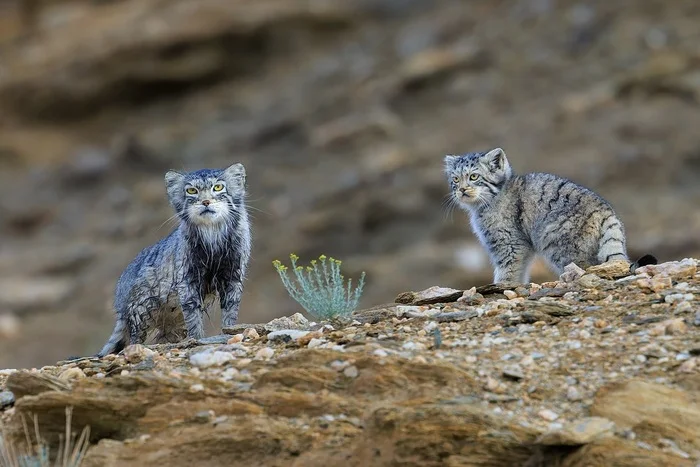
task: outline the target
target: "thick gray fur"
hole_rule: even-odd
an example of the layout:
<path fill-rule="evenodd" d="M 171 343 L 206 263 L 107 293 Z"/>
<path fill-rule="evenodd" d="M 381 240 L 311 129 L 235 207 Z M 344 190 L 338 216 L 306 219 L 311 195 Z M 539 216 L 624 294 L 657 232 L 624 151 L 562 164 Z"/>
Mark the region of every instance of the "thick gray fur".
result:
<path fill-rule="evenodd" d="M 557 274 L 561 274 L 565 266 L 572 262 L 583 268 L 616 259 L 628 260 L 624 227 L 608 202 L 592 191 L 564 178 L 545 173 L 514 174 L 504 151 L 500 147 L 489 151 L 445 156 L 445 172 L 451 188 L 451 199 L 469 214 L 473 231 L 487 251 L 494 269 L 494 282 L 528 282 L 531 263 L 536 255 L 541 255 Z"/>
<path fill-rule="evenodd" d="M 200 340 L 203 336 L 203 315 L 218 296 L 222 312 L 222 328 L 236 324 L 251 247 L 251 232 L 245 202 L 246 173 L 242 164 L 235 164 L 223 170 L 204 169 L 188 173 L 169 171 L 165 176 L 167 196 L 180 221 L 179 226 L 167 237 L 140 252 L 121 275 L 117 283 L 114 304 L 117 319 L 113 333 L 97 356 L 118 352 L 128 344 L 143 343 L 153 330 L 156 342 L 175 342 L 187 337 Z"/>

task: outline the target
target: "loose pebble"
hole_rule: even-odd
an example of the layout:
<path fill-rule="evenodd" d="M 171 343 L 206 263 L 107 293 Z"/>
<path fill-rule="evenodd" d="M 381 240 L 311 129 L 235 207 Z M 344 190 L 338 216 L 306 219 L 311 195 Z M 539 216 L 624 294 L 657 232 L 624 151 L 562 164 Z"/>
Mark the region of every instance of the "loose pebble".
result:
<path fill-rule="evenodd" d="M 258 350 L 255 355 L 255 359 L 262 359 L 266 360 L 271 358 L 275 355 L 275 350 L 269 347 L 265 347 Z"/>
<path fill-rule="evenodd" d="M 538 416 L 545 420 L 549 421 L 553 421 L 557 419 L 559 416 L 558 414 L 548 409 L 544 409 L 538 412 Z"/>
<path fill-rule="evenodd" d="M 233 354 L 229 352 L 215 351 L 205 351 L 191 355 L 189 359 L 190 363 L 196 367 L 204 368 L 221 365 L 234 359 Z"/>

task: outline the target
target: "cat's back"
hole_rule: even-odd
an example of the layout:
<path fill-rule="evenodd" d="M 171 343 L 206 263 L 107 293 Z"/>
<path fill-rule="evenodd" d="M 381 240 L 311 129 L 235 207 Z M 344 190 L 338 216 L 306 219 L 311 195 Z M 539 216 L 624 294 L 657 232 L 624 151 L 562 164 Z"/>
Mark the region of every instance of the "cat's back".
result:
<path fill-rule="evenodd" d="M 527 207 L 535 211 L 584 213 L 599 209 L 611 209 L 609 203 L 594 191 L 567 178 L 549 173 L 533 172 L 518 177 L 520 181 L 518 188 L 519 193 Z"/>

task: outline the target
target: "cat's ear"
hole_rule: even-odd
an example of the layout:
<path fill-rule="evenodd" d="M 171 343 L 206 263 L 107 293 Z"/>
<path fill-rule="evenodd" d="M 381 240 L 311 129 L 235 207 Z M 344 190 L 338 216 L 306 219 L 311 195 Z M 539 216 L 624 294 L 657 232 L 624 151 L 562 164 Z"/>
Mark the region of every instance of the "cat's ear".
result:
<path fill-rule="evenodd" d="M 445 155 L 444 158 L 444 162 L 445 172 L 449 172 L 454 168 L 456 160 L 458 159 L 458 156 L 452 155 Z"/>
<path fill-rule="evenodd" d="M 246 172 L 244 167 L 241 163 L 237 163 L 230 166 L 224 170 L 225 178 L 231 183 L 237 186 L 241 187 L 245 186 L 246 178 Z"/>
<path fill-rule="evenodd" d="M 483 157 L 487 162 L 490 167 L 495 171 L 501 171 L 505 169 L 508 165 L 508 161 L 505 153 L 503 149 L 499 148 L 495 148 L 486 153 Z"/>
<path fill-rule="evenodd" d="M 184 181 L 184 174 L 173 170 L 169 170 L 171 171 L 166 172 L 164 179 L 165 179 L 166 191 L 168 198 L 170 202 L 177 210 L 179 205 L 179 201 L 182 197 L 182 185 Z"/>

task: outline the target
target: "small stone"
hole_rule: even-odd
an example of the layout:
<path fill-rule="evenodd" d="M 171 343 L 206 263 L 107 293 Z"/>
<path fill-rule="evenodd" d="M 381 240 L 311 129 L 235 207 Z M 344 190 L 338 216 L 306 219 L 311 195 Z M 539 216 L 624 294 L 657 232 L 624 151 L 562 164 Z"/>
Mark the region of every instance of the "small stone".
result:
<path fill-rule="evenodd" d="M 86 376 L 82 369 L 76 367 L 72 367 L 74 368 L 69 368 L 63 371 L 58 377 L 59 379 L 67 381 L 82 379 L 86 377 Z"/>
<path fill-rule="evenodd" d="M 696 326 L 700 326 L 700 311 L 697 311 L 695 314 L 693 321 L 693 325 Z"/>
<path fill-rule="evenodd" d="M 374 356 L 381 357 L 386 357 L 388 356 L 388 352 L 385 351 L 387 350 L 381 349 L 376 349 L 373 353 Z"/>
<path fill-rule="evenodd" d="M 601 282 L 601 278 L 594 274 L 585 274 L 579 278 L 576 282 L 578 284 L 582 287 L 587 289 L 596 288 Z"/>
<path fill-rule="evenodd" d="M 0 391 L 0 410 L 2 410 L 13 405 L 15 401 L 15 397 L 13 393 L 9 391 Z"/>
<path fill-rule="evenodd" d="M 512 299 L 518 298 L 518 294 L 514 291 L 510 290 L 505 290 L 504 292 L 503 290 L 503 295 L 504 295 L 510 300 L 514 300 Z"/>
<path fill-rule="evenodd" d="M 196 413 L 193 418 L 193 421 L 197 423 L 208 423 L 213 421 L 215 417 L 215 412 L 212 410 L 207 410 L 205 411 L 201 411 Z"/>
<path fill-rule="evenodd" d="M 320 346 L 327 342 L 325 339 L 319 338 L 313 338 L 308 342 L 307 347 L 310 348 L 315 348 Z"/>
<path fill-rule="evenodd" d="M 290 342 L 306 336 L 310 331 L 304 331 L 289 329 L 284 329 L 271 332 L 267 335 L 267 339 L 272 342 L 275 341 L 286 342 Z"/>
<path fill-rule="evenodd" d="M 682 363 L 678 368 L 679 371 L 683 373 L 693 373 L 695 372 L 698 365 L 697 364 L 697 358 L 690 358 Z"/>
<path fill-rule="evenodd" d="M 664 300 L 665 302 L 670 304 L 679 303 L 685 301 L 691 301 L 694 299 L 694 295 L 689 293 L 687 294 L 670 294 L 665 296 Z"/>
<path fill-rule="evenodd" d="M 534 359 L 531 355 L 527 355 L 520 360 L 520 365 L 523 366 L 528 367 L 533 365 L 534 363 Z"/>
<path fill-rule="evenodd" d="M 602 319 L 599 319 L 594 322 L 594 327 L 599 328 L 597 329 L 602 329 L 606 328 L 609 324 L 606 320 Z"/>
<path fill-rule="evenodd" d="M 205 368 L 213 366 L 218 366 L 234 359 L 233 354 L 229 352 L 215 351 L 204 351 L 191 355 L 189 359 L 190 363 L 196 367 Z"/>
<path fill-rule="evenodd" d="M 204 388 L 203 384 L 195 384 L 189 387 L 192 392 L 200 392 L 204 390 Z"/>
<path fill-rule="evenodd" d="M 221 376 L 222 380 L 227 381 L 231 380 L 239 376 L 240 373 L 238 369 L 233 367 L 227 367 L 221 374 Z"/>
<path fill-rule="evenodd" d="M 291 316 L 285 316 L 274 319 L 264 325 L 264 329 L 271 332 L 282 330 L 307 330 L 310 326 L 309 322 L 301 313 L 296 313 Z"/>
<path fill-rule="evenodd" d="M 574 282 L 585 274 L 584 270 L 574 263 L 571 263 L 564 267 L 564 272 L 560 276 L 560 281 L 565 283 L 569 283 Z"/>
<path fill-rule="evenodd" d="M 644 355 L 637 355 L 635 358 L 635 360 L 639 363 L 644 363 L 647 361 L 647 357 Z"/>
<path fill-rule="evenodd" d="M 233 336 L 227 341 L 228 346 L 229 345 L 242 342 L 244 339 L 244 335 L 242 334 L 237 334 Z"/>
<path fill-rule="evenodd" d="M 343 371 L 343 373 L 346 377 L 351 378 L 356 378 L 359 374 L 357 367 L 353 366 L 347 366 Z"/>
<path fill-rule="evenodd" d="M 548 409 L 544 409 L 539 412 L 538 411 L 538 416 L 543 419 L 548 421 L 552 421 L 556 420 L 559 416 L 558 414 Z"/>
<path fill-rule="evenodd" d="M 0 315 L 0 338 L 7 339 L 13 339 L 19 335 L 20 327 L 20 321 L 14 314 L 8 313 L 4 313 Z"/>
<path fill-rule="evenodd" d="M 267 360 L 273 357 L 275 353 L 275 350 L 269 347 L 265 347 L 258 350 L 255 355 L 255 359 L 262 359 Z"/>
<path fill-rule="evenodd" d="M 336 371 L 341 371 L 343 370 L 350 365 L 349 362 L 340 360 L 335 360 L 330 363 L 330 367 Z"/>
<path fill-rule="evenodd" d="M 683 314 L 692 312 L 693 308 L 690 302 L 688 301 L 683 301 L 678 304 L 673 310 L 674 314 Z"/>
<path fill-rule="evenodd" d="M 517 381 L 525 378 L 522 368 L 518 365 L 509 365 L 504 368 L 503 373 L 504 376 L 512 379 Z"/>
<path fill-rule="evenodd" d="M 405 342 L 402 346 L 402 349 L 407 350 L 421 350 L 425 349 L 425 345 L 421 343 L 411 342 L 413 341 L 407 341 L 409 342 Z"/>
<path fill-rule="evenodd" d="M 494 378 L 488 377 L 486 381 L 485 388 L 486 390 L 496 394 L 503 394 L 508 391 L 505 385 Z"/>
<path fill-rule="evenodd" d="M 254 340 L 259 338 L 260 336 L 258 332 L 255 328 L 246 328 L 243 333 L 243 337 L 248 340 Z"/>
<path fill-rule="evenodd" d="M 667 289 L 672 287 L 672 281 L 670 277 L 666 276 L 657 276 L 650 278 L 641 278 L 636 281 L 637 286 L 643 289 L 647 289 L 653 292 L 658 292 L 662 290 Z"/>
<path fill-rule="evenodd" d="M 565 423 L 561 428 L 549 431 L 540 436 L 536 441 L 537 444 L 553 446 L 575 446 L 587 444 L 608 437 L 613 436 L 615 428 L 615 424 L 610 420 L 600 417 L 587 417 L 569 423 Z M 539 415 L 542 416 L 542 411 Z"/>
<path fill-rule="evenodd" d="M 676 318 L 663 322 L 666 335 L 674 335 L 685 334 L 687 331 L 687 326 L 682 318 Z"/>
<path fill-rule="evenodd" d="M 568 400 L 573 401 L 578 401 L 582 399 L 582 397 L 580 393 L 576 387 L 574 386 L 568 386 L 566 396 Z"/>
<path fill-rule="evenodd" d="M 127 362 L 132 363 L 137 363 L 142 361 L 150 357 L 151 358 L 157 353 L 141 344 L 133 344 L 126 347 L 123 352 L 125 358 Z"/>

